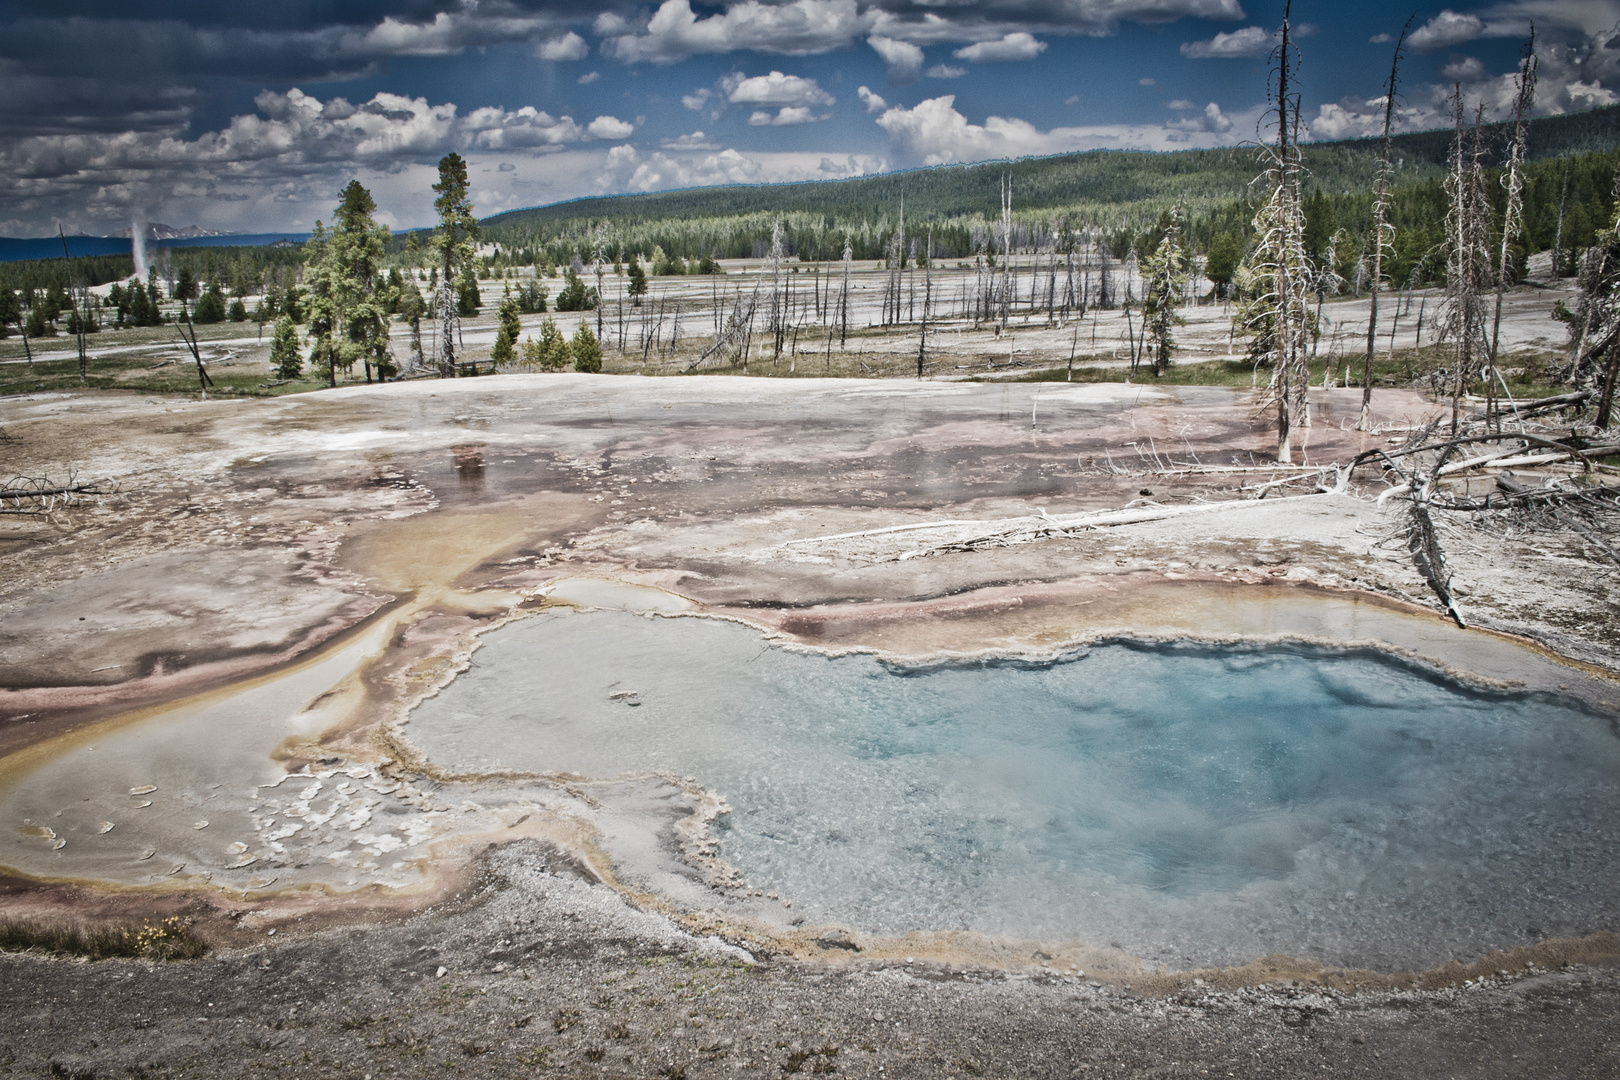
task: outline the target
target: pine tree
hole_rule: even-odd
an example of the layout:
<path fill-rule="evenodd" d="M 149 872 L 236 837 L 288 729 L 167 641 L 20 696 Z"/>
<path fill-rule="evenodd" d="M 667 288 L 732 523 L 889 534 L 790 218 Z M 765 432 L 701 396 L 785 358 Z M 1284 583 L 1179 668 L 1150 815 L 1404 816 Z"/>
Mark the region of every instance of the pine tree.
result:
<path fill-rule="evenodd" d="M 429 245 L 436 257 L 437 287 L 433 307 L 440 324 L 439 362 L 442 375 L 455 377 L 461 299 L 456 290 L 456 283 L 463 272 L 471 272 L 478 228 L 469 196 L 469 183 L 466 163 L 457 153 L 450 153 L 439 161 L 439 181 L 432 189 L 439 194 L 434 205 L 439 214 L 439 224 Z"/>
<path fill-rule="evenodd" d="M 1227 296 L 1230 284 L 1243 256 L 1242 240 L 1230 233 L 1222 232 L 1212 238 L 1209 244 L 1203 274 L 1212 283 L 1217 297 L 1223 299 Z"/>
<path fill-rule="evenodd" d="M 10 325 L 20 323 L 22 319 L 22 310 L 15 291 L 8 286 L 0 286 L 0 337 L 10 336 Z"/>
<path fill-rule="evenodd" d="M 1181 241 L 1181 216 L 1178 208 L 1171 211 L 1169 223 L 1156 249 L 1143 262 L 1142 268 L 1145 281 L 1145 291 L 1142 309 L 1143 332 L 1151 344 L 1155 377 L 1161 377 L 1167 373 L 1175 343 L 1173 333 L 1176 326 L 1185 324 L 1186 320 L 1177 313 L 1188 281 L 1187 259 Z"/>
<path fill-rule="evenodd" d="M 633 255 L 627 272 L 628 280 L 627 293 L 631 297 L 633 306 L 639 306 L 648 289 L 646 274 L 638 258 Z M 561 307 L 562 299 L 560 294 L 558 310 L 574 310 Z"/>
<path fill-rule="evenodd" d="M 521 330 L 517 299 L 507 295 L 502 301 L 499 308 L 499 327 L 496 340 L 491 354 L 491 364 L 511 364 L 517 360 L 516 346 Z"/>
<path fill-rule="evenodd" d="M 384 380 L 395 372 L 388 336 L 388 296 L 382 263 L 389 237 L 388 227 L 376 224 L 373 216 L 377 206 L 370 192 L 354 179 L 343 190 L 323 252 L 322 279 L 327 290 L 325 312 L 336 355 L 348 371 L 358 359 L 364 366 L 367 382 L 371 382 L 374 373 Z"/>
<path fill-rule="evenodd" d="M 582 319 L 571 343 L 575 370 L 579 372 L 600 373 L 602 353 L 599 341 L 587 322 Z"/>
<path fill-rule="evenodd" d="M 523 358 L 525 362 L 541 367 L 544 371 L 559 371 L 573 361 L 573 354 L 568 342 L 552 318 L 548 317 L 541 324 L 539 341 L 531 338 L 523 344 Z"/>
<path fill-rule="evenodd" d="M 328 232 L 323 222 L 318 219 L 305 248 L 305 271 L 304 280 L 309 292 L 306 316 L 311 342 L 308 365 L 317 374 L 325 373 L 330 386 L 335 387 L 340 360 L 333 338 L 336 321 L 336 301 L 332 279 L 333 265 L 330 258 Z"/>
<path fill-rule="evenodd" d="M 565 272 L 565 285 L 558 295 L 555 308 L 559 312 L 586 311 L 597 307 L 597 294 L 595 289 L 585 285 L 583 280 L 573 268 L 569 267 Z"/>
<path fill-rule="evenodd" d="M 227 315 L 226 304 L 218 282 L 210 284 L 197 303 L 192 316 L 194 322 L 200 324 L 215 324 L 225 321 Z"/>
<path fill-rule="evenodd" d="M 270 363 L 277 377 L 286 380 L 296 379 L 302 372 L 302 363 L 299 355 L 297 331 L 291 318 L 283 314 L 275 323 L 270 356 Z"/>

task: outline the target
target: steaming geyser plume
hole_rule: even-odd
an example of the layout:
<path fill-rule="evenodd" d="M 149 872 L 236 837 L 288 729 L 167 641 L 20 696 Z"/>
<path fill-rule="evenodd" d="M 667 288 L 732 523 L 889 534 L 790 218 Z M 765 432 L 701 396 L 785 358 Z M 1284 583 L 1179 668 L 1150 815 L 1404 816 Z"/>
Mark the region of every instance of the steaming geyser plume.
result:
<path fill-rule="evenodd" d="M 136 211 L 132 217 L 131 226 L 132 251 L 136 276 L 144 280 L 148 272 L 148 264 L 145 246 L 146 240 L 147 225 L 143 213 Z"/>

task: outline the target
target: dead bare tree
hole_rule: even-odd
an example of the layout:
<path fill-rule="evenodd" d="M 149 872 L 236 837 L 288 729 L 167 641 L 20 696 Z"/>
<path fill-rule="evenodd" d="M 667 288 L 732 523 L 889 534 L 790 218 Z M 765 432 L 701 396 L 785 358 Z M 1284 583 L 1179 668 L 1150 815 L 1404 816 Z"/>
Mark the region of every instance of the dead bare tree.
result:
<path fill-rule="evenodd" d="M 1493 403 L 1504 294 L 1513 273 L 1510 255 L 1513 241 L 1524 231 L 1523 178 L 1521 167 L 1526 151 L 1527 121 L 1533 104 L 1537 69 L 1534 27 L 1525 46 L 1519 72 L 1516 77 L 1515 123 L 1507 167 L 1502 179 L 1506 194 L 1501 233 L 1494 311 L 1489 358 L 1493 378 L 1486 379 L 1486 395 L 1488 403 Z"/>
<path fill-rule="evenodd" d="M 1576 310 L 1563 316 L 1569 320 L 1573 339 L 1570 360 L 1560 374 L 1564 381 L 1575 386 L 1595 386 L 1598 398 L 1597 426 L 1604 429 L 1610 425 L 1617 381 L 1620 377 L 1620 209 L 1608 229 L 1601 230 L 1583 262 L 1578 280 L 1579 290 Z M 1615 191 L 1620 195 L 1620 170 L 1616 170 Z"/>
<path fill-rule="evenodd" d="M 1257 365 L 1270 362 L 1271 376 L 1261 400 L 1262 408 L 1273 406 L 1277 409 L 1278 461 L 1291 463 L 1291 430 L 1304 415 L 1309 374 L 1309 295 L 1312 273 L 1303 238 L 1304 216 L 1301 188 L 1304 171 L 1298 147 L 1299 98 L 1292 82 L 1297 63 L 1290 33 L 1291 0 L 1285 7 L 1279 46 L 1272 52 L 1275 81 L 1272 98 L 1277 127 L 1276 144 L 1263 144 L 1260 157 L 1266 168 L 1257 181 L 1267 192 L 1254 218 L 1257 239 L 1245 269 L 1247 301 L 1238 316 L 1245 331 L 1254 335 L 1249 354 Z"/>
<path fill-rule="evenodd" d="M 197 370 L 202 398 L 206 400 L 207 392 L 213 381 L 207 372 L 199 348 L 195 330 L 186 305 L 186 301 L 182 297 L 182 310 L 177 325 L 183 340 L 193 355 Z"/>
<path fill-rule="evenodd" d="M 1395 231 L 1388 221 L 1390 204 L 1391 142 L 1393 107 L 1396 97 L 1399 63 L 1413 16 L 1409 18 L 1401 33 L 1393 53 L 1391 68 L 1386 90 L 1382 145 L 1375 193 L 1371 241 L 1372 261 L 1370 308 L 1366 353 L 1363 374 L 1363 397 L 1358 430 L 1366 431 L 1371 429 L 1372 372 L 1378 312 L 1378 300 L 1383 281 L 1383 254 L 1392 243 Z"/>
<path fill-rule="evenodd" d="M 926 347 L 928 323 L 931 301 L 932 243 L 931 225 L 928 231 L 924 260 L 925 279 L 924 302 L 920 330 L 917 363 L 917 376 L 919 380 L 923 378 L 926 359 Z"/>
<path fill-rule="evenodd" d="M 1454 357 L 1451 378 L 1452 416 L 1451 431 L 1457 433 L 1461 401 L 1475 376 L 1478 357 L 1486 352 L 1484 294 L 1490 287 L 1490 206 L 1486 188 L 1480 106 L 1471 132 L 1465 128 L 1460 83 L 1454 89 L 1455 136 L 1446 183 L 1449 203 L 1446 225 L 1447 279 L 1443 312 L 1444 334 L 1453 338 Z"/>
<path fill-rule="evenodd" d="M 74 274 L 63 227 L 59 221 L 59 234 L 63 250 L 64 264 L 67 274 L 68 295 L 71 301 L 78 357 L 79 377 L 83 383 L 87 377 L 86 327 L 85 323 L 89 313 L 88 299 Z M 31 366 L 31 352 L 28 360 Z"/>
<path fill-rule="evenodd" d="M 1002 281 L 998 299 L 1000 329 L 1005 332 L 1012 302 L 1013 280 L 1011 274 L 1012 226 L 1012 183 L 1010 174 L 1004 174 L 1002 181 L 1002 194 L 1001 227 L 1003 244 Z"/>
<path fill-rule="evenodd" d="M 850 280 L 853 252 L 851 238 L 846 234 L 842 255 L 843 274 L 839 302 L 839 339 L 840 349 L 844 349 L 847 339 Z"/>
<path fill-rule="evenodd" d="M 768 250 L 766 269 L 770 279 L 770 296 L 767 328 L 772 335 L 774 357 L 779 359 L 782 347 L 786 317 L 782 287 L 782 278 L 784 250 L 781 222 L 779 218 L 773 221 L 770 246 Z"/>

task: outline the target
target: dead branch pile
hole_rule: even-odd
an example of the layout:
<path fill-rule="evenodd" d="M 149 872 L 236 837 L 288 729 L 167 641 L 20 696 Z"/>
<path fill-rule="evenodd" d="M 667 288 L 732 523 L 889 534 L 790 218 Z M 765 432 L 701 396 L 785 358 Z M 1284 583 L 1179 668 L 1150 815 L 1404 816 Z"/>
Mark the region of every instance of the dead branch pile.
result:
<path fill-rule="evenodd" d="M 1351 462 L 1349 470 L 1376 465 L 1388 486 L 1378 497 L 1378 503 L 1406 502 L 1403 529 L 1414 566 L 1458 625 L 1465 625 L 1454 592 L 1434 514 L 1470 514 L 1475 525 L 1489 528 L 1509 525 L 1536 530 L 1568 529 L 1620 566 L 1614 538 L 1620 522 L 1620 485 L 1604 481 L 1607 474 L 1620 474 L 1612 459 L 1620 454 L 1620 432 L 1593 427 L 1568 426 L 1561 429 L 1527 422 L 1533 417 L 1586 404 L 1592 394 L 1583 391 L 1473 414 L 1451 437 L 1436 437 L 1436 423 L 1411 433 L 1401 448 L 1367 450 Z M 1518 423 L 1517 433 L 1491 429 L 1510 414 Z M 1515 469 L 1535 471 L 1516 475 Z"/>
<path fill-rule="evenodd" d="M 47 477 L 32 477 L 17 475 L 0 484 L 0 515 L 17 516 L 49 517 L 60 509 L 88 498 L 98 500 L 102 497 L 117 494 L 118 488 L 115 482 L 108 480 L 82 482 L 73 474 L 64 482 L 54 482 Z"/>

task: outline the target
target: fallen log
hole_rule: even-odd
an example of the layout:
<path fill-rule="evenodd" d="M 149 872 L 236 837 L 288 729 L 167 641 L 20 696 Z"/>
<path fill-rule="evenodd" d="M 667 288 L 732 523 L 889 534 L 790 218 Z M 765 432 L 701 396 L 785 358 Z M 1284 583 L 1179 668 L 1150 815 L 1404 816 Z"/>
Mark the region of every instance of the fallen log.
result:
<path fill-rule="evenodd" d="M 786 541 L 766 550 L 780 550 L 929 530 L 964 530 L 961 534 L 894 556 L 896 560 L 903 561 L 945 550 L 965 550 L 985 546 L 1025 542 L 1050 536 L 1066 535 L 1081 530 L 1138 524 L 1188 515 L 1262 508 L 1271 509 L 1288 502 L 1319 498 L 1321 494 L 1344 494 L 1349 474 L 1341 473 L 1335 488 L 1322 488 L 1316 493 L 1265 500 L 1242 499 L 1171 506 L 1151 504 L 1108 511 L 1055 515 L 1039 514 L 1015 518 L 930 521 Z"/>

